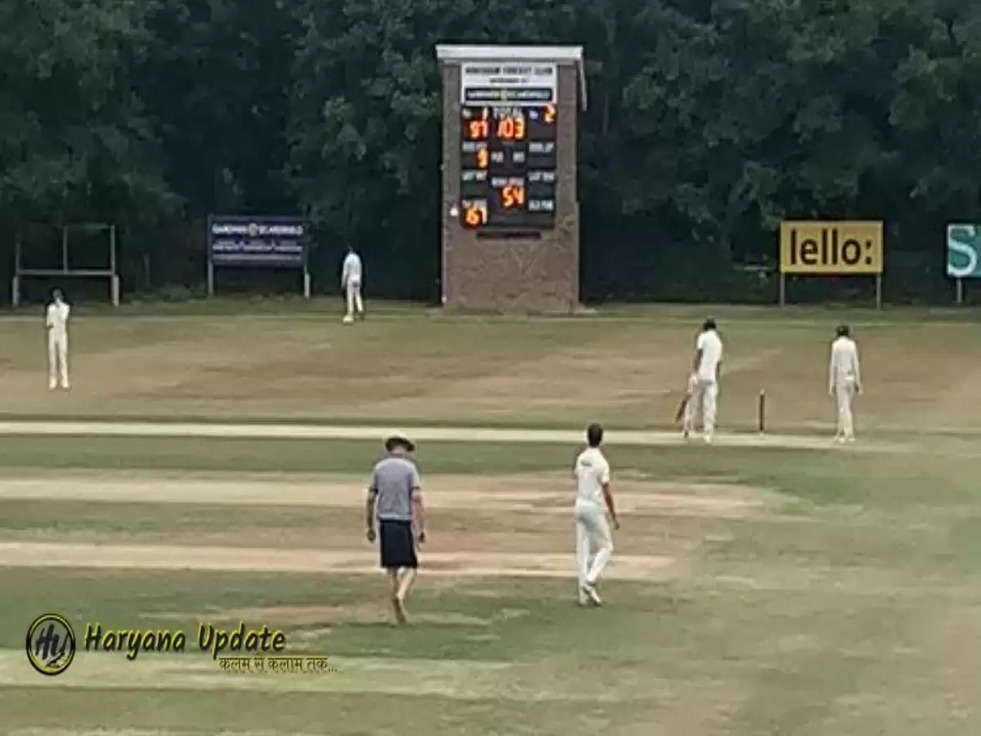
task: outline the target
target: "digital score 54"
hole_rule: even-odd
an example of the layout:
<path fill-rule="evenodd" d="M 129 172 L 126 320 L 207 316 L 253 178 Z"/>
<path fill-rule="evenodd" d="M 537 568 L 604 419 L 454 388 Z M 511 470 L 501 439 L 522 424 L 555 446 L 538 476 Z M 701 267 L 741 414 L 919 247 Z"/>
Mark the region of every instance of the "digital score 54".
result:
<path fill-rule="evenodd" d="M 462 138 L 461 173 L 461 222 L 467 228 L 507 227 L 545 229 L 554 227 L 556 200 L 556 107 L 549 104 L 538 107 L 466 106 L 461 109 Z"/>

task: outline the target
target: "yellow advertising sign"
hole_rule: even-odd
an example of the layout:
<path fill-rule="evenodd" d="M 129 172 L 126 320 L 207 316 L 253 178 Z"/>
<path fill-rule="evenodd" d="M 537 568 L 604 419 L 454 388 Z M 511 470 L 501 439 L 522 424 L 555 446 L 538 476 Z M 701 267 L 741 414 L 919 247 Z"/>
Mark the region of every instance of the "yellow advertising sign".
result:
<path fill-rule="evenodd" d="M 879 221 L 786 221 L 781 223 L 780 234 L 780 272 L 787 274 L 881 274 L 883 269 L 883 223 Z"/>

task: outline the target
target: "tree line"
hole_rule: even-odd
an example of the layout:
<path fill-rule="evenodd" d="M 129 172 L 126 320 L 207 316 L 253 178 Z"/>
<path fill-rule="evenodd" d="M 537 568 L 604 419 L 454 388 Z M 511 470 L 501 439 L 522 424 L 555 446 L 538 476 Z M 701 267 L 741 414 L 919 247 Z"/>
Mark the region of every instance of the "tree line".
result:
<path fill-rule="evenodd" d="M 124 280 L 129 288 L 157 287 L 166 282 L 199 283 L 203 278 L 204 219 L 209 212 L 306 213 L 316 225 L 320 246 L 312 259 L 316 284 L 331 283 L 344 242 L 355 242 L 367 256 L 374 293 L 425 298 L 437 293 L 440 105 L 435 43 L 576 44 L 585 48 L 590 107 L 582 119 L 580 148 L 583 221 L 583 287 L 586 298 L 753 298 L 772 286 L 732 267 L 774 258 L 777 225 L 782 218 L 867 218 L 887 221 L 886 275 L 895 296 L 933 300 L 943 293 L 943 233 L 946 222 L 980 218 L 981 124 L 981 6 L 959 0 L 392 0 L 254 0 L 10 0 L 0 5 L 0 222 L 6 269 L 12 232 L 25 222 L 109 221 L 120 227 Z"/>

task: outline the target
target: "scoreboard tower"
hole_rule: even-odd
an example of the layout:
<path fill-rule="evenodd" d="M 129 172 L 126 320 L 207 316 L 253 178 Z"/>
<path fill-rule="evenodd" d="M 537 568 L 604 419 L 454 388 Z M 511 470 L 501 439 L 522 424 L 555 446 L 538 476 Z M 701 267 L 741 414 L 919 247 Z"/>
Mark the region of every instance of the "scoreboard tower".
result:
<path fill-rule="evenodd" d="M 505 312 L 573 312 L 579 305 L 579 215 L 577 158 L 579 110 L 585 108 L 586 94 L 582 47 L 458 46 L 438 45 L 435 51 L 440 64 L 443 97 L 442 176 L 442 303 L 448 308 Z"/>

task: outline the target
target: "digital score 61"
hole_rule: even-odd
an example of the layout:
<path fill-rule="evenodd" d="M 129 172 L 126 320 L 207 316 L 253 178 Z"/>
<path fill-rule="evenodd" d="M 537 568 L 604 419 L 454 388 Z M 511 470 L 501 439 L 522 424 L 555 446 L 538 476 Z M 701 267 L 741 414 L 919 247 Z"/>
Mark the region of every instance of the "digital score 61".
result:
<path fill-rule="evenodd" d="M 483 106 L 464 106 L 461 111 L 462 138 L 461 163 L 461 221 L 464 227 L 475 229 L 499 227 L 545 229 L 554 227 L 556 200 L 556 107 L 549 104 L 535 107 Z"/>

